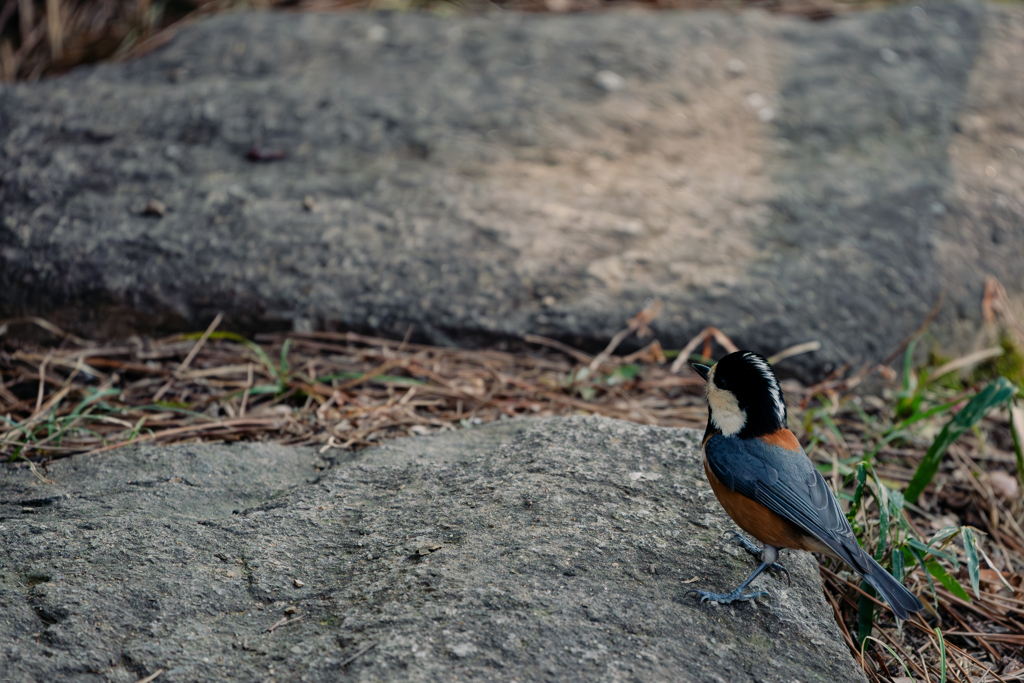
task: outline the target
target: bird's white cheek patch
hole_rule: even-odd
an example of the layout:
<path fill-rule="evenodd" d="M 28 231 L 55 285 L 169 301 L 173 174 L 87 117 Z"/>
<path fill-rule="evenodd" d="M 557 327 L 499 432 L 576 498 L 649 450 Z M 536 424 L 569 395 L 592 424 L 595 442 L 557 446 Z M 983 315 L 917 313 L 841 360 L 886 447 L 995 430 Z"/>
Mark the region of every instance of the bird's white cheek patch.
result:
<path fill-rule="evenodd" d="M 746 421 L 746 413 L 739 406 L 736 397 L 732 392 L 720 389 L 714 385 L 714 370 L 711 371 L 707 383 L 707 398 L 711 411 L 711 418 L 716 427 L 726 436 L 734 435 L 742 429 Z"/>

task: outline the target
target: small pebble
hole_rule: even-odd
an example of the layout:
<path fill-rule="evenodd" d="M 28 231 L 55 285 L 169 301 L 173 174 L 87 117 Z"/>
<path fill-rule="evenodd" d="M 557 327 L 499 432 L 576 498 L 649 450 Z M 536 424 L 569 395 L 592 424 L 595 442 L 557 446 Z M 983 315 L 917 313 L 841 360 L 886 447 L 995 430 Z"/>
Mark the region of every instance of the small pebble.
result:
<path fill-rule="evenodd" d="M 458 658 L 464 658 L 478 651 L 477 649 L 472 643 L 461 643 L 450 648 L 451 654 Z"/>
<path fill-rule="evenodd" d="M 303 581 L 299 579 L 294 579 L 294 586 L 298 588 L 300 588 L 304 586 L 305 585 Z"/>
<path fill-rule="evenodd" d="M 729 74 L 735 77 L 741 76 L 746 72 L 747 68 L 745 64 L 741 59 L 733 58 L 726 63 L 726 68 Z"/>
<path fill-rule="evenodd" d="M 594 83 L 600 88 L 608 92 L 615 92 L 621 90 L 625 87 L 626 83 L 624 78 L 613 71 L 607 70 L 600 70 L 594 77 Z"/>
<path fill-rule="evenodd" d="M 159 200 L 155 199 L 151 199 L 147 204 L 143 211 L 143 215 L 163 217 L 166 214 L 167 208 L 165 204 Z"/>
<path fill-rule="evenodd" d="M 287 614 L 295 614 L 297 611 L 297 607 L 293 605 L 288 607 L 284 609 L 284 613 Z"/>
<path fill-rule="evenodd" d="M 314 197 L 310 195 L 306 195 L 303 200 L 303 207 L 308 211 L 313 211 L 316 207 L 316 202 Z"/>
<path fill-rule="evenodd" d="M 366 35 L 368 41 L 372 43 L 382 43 L 387 39 L 388 31 L 386 27 L 375 23 L 374 25 L 370 26 Z"/>

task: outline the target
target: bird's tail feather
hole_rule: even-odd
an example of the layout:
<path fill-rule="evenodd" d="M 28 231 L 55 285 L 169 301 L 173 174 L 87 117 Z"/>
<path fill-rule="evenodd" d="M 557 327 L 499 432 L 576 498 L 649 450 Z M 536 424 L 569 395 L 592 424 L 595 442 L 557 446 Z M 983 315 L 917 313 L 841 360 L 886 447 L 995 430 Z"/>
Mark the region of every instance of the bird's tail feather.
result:
<path fill-rule="evenodd" d="M 862 559 L 867 559 L 868 571 L 862 574 L 866 582 L 874 588 L 888 603 L 897 617 L 906 621 L 910 612 L 915 612 L 923 610 L 923 605 L 918 598 L 866 553 L 862 550 Z"/>
<path fill-rule="evenodd" d="M 847 537 L 833 540 L 827 544 L 838 556 L 855 570 L 884 598 L 898 618 L 906 620 L 911 612 L 921 611 L 924 607 L 920 600 L 872 558 L 870 554 L 863 550 L 852 535 Z"/>

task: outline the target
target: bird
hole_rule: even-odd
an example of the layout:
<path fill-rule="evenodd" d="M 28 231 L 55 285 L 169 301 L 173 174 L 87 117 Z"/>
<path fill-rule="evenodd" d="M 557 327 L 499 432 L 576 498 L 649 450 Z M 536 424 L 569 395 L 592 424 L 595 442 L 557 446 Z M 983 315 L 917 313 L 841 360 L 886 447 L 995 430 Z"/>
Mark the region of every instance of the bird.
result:
<path fill-rule="evenodd" d="M 836 497 L 787 426 L 787 412 L 780 384 L 768 360 L 755 352 L 740 350 L 725 356 L 712 366 L 691 364 L 697 373 L 705 380 L 709 417 L 702 443 L 706 476 L 719 502 L 738 526 L 763 544 L 763 551 L 738 532 L 731 532 L 748 551 L 761 558 L 761 565 L 731 594 L 692 590 L 701 600 L 725 604 L 769 596 L 765 591 L 743 592 L 765 570 L 787 571 L 777 562 L 780 549 L 787 548 L 822 553 L 845 562 L 885 599 L 897 617 L 906 621 L 909 613 L 924 609 L 920 600 L 861 548 Z"/>

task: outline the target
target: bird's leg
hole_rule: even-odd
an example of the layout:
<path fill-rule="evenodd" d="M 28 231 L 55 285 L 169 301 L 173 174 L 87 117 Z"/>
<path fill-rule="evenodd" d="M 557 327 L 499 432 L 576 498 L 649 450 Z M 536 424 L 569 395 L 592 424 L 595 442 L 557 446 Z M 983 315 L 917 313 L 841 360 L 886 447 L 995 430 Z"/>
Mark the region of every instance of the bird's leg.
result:
<path fill-rule="evenodd" d="M 764 591 L 757 591 L 749 593 L 743 593 L 743 590 L 764 571 L 771 565 L 766 562 L 762 562 L 758 568 L 736 589 L 730 593 L 717 593 L 693 589 L 687 592 L 687 595 L 692 594 L 698 595 L 701 603 L 708 601 L 713 601 L 722 604 L 727 604 L 738 601 L 748 601 L 753 600 L 759 597 L 768 597 L 768 593 Z"/>
<path fill-rule="evenodd" d="M 749 553 L 759 560 L 769 564 L 769 570 L 780 571 L 785 574 L 787 581 L 787 585 L 791 585 L 790 575 L 784 566 L 776 562 L 778 558 L 778 549 L 771 546 L 765 545 L 764 551 L 738 531 L 732 530 L 725 534 L 733 536 L 732 540 L 740 545 Z"/>
<path fill-rule="evenodd" d="M 742 593 L 758 576 L 766 570 L 778 570 L 784 572 L 789 583 L 789 572 L 781 565 L 776 563 L 779 552 L 778 548 L 765 544 L 763 551 L 756 553 L 762 559 L 761 563 L 740 586 L 730 593 L 717 593 L 693 589 L 686 593 L 700 596 L 700 602 L 713 601 L 722 604 L 727 604 L 738 601 L 749 601 L 761 597 L 769 597 L 767 591 L 758 591 L 747 593 Z M 753 544 L 737 533 L 736 536 L 742 539 L 744 547 L 750 546 L 756 548 Z"/>
<path fill-rule="evenodd" d="M 781 572 L 785 574 L 787 581 L 787 585 L 791 585 L 791 581 L 789 573 L 782 565 L 776 562 L 779 555 L 779 549 L 773 546 L 765 544 L 761 558 L 763 563 L 767 565 L 767 569 Z"/>

